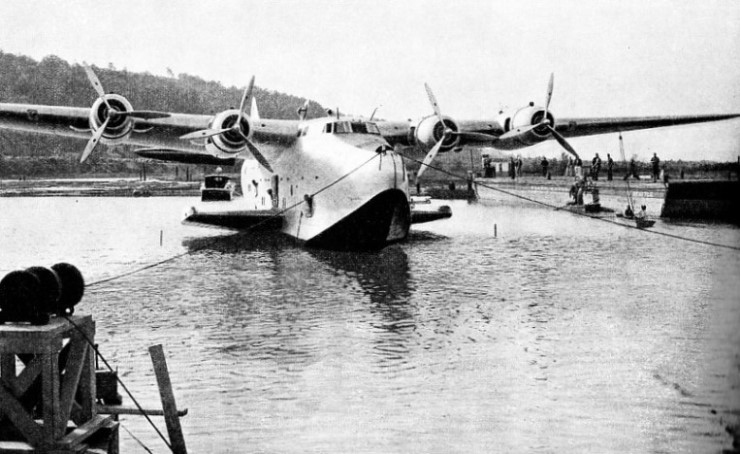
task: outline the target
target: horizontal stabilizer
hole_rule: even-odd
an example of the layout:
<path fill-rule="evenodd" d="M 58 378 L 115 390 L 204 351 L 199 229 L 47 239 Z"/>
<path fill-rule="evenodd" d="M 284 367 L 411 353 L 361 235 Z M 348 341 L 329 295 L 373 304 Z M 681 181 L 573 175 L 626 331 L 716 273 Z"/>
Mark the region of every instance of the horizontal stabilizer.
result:
<path fill-rule="evenodd" d="M 136 154 L 142 157 L 152 159 L 190 164 L 199 164 L 222 165 L 230 166 L 235 164 L 236 158 L 221 159 L 207 153 L 189 152 L 179 150 L 162 148 L 147 148 L 145 149 L 134 150 Z"/>

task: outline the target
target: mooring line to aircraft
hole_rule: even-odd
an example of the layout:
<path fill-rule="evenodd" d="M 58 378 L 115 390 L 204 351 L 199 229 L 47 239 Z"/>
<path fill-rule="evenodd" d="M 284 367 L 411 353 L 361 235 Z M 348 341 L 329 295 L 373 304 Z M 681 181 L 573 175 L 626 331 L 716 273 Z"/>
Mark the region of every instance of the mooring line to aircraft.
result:
<path fill-rule="evenodd" d="M 121 274 L 102 279 L 86 284 L 86 288 L 90 288 L 135 274 L 170 262 L 208 247 L 207 246 L 194 250 L 190 250 L 144 266 Z M 374 160 L 382 156 L 381 152 L 377 154 L 343 175 L 311 194 L 308 198 L 312 198 L 334 186 L 350 176 Z M 275 213 L 261 221 L 243 230 L 242 233 L 246 233 L 257 229 L 264 224 L 280 217 L 287 212 L 297 208 L 307 202 L 303 199 Z"/>
<path fill-rule="evenodd" d="M 637 230 L 641 232 L 650 233 L 676 239 L 714 247 L 724 248 L 737 251 L 740 251 L 740 247 L 719 243 L 712 242 L 654 230 L 640 228 L 635 225 L 623 223 L 612 219 L 596 216 L 583 212 L 567 210 L 570 213 L 596 220 L 623 227 Z M 476 182 L 475 184 L 497 192 L 557 210 L 562 210 L 563 207 L 555 205 L 519 194 L 489 185 L 484 183 Z M 467 179 L 467 175 L 460 175 L 430 164 L 424 164 L 430 168 L 458 179 Z M 423 162 L 407 155 L 401 154 L 404 159 L 423 165 Z"/>

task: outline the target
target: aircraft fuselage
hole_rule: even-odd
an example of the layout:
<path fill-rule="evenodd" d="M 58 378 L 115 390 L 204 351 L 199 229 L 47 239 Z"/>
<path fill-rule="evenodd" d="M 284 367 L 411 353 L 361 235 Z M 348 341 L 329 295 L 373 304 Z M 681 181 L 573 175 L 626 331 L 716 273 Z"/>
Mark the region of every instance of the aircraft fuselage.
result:
<path fill-rule="evenodd" d="M 291 147 L 265 153 L 273 166 L 274 173 L 269 172 L 252 159 L 245 160 L 241 172 L 244 208 L 252 210 L 273 210 L 284 218 L 282 232 L 308 244 L 342 249 L 373 248 L 406 238 L 410 224 L 410 211 L 408 199 L 408 178 L 403 160 L 400 155 L 396 154 L 381 135 L 364 132 L 336 131 L 332 129 L 364 123 L 341 120 L 323 120 L 309 122 L 300 132 L 298 138 Z"/>

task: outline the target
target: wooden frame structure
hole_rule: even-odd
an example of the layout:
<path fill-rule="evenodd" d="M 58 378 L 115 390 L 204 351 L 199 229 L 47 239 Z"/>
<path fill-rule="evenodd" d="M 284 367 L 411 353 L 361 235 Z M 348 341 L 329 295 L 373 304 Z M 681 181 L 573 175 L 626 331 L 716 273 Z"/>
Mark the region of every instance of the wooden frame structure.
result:
<path fill-rule="evenodd" d="M 0 454 L 36 452 L 86 452 L 92 443 L 103 444 L 103 452 L 116 453 L 118 448 L 118 425 L 113 416 L 98 415 L 96 408 L 95 353 L 92 347 L 95 335 L 95 324 L 90 315 L 70 317 L 71 322 L 61 317 L 55 317 L 46 325 L 8 324 L 0 325 Z"/>

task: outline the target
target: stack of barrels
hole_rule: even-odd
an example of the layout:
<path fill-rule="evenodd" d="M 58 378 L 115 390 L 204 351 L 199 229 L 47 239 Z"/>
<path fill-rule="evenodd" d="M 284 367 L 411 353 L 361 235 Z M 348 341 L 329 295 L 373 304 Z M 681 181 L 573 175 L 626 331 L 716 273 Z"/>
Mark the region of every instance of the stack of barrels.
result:
<path fill-rule="evenodd" d="M 48 323 L 51 316 L 64 316 L 73 314 L 75 305 L 80 301 L 84 293 L 85 284 L 81 273 L 75 266 L 67 263 L 58 263 L 49 268 L 37 266 L 31 267 L 25 270 L 18 270 L 8 273 L 0 282 L 0 323 L 17 322 L 24 322 L 36 325 L 43 325 Z"/>

